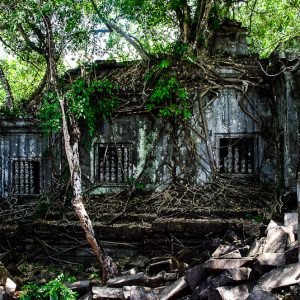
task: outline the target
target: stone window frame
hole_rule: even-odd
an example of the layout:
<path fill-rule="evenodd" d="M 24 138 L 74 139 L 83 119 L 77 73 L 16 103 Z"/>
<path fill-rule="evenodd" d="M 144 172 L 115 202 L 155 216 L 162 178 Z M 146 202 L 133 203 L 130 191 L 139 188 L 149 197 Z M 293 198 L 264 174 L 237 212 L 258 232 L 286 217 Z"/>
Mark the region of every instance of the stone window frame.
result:
<path fill-rule="evenodd" d="M 258 158 L 259 150 L 258 152 L 259 144 L 259 133 L 255 132 L 251 133 L 216 133 L 215 136 L 215 149 L 216 161 L 218 169 L 220 174 L 223 174 L 227 176 L 244 177 L 253 177 L 257 175 L 258 175 L 259 163 L 259 156 Z M 221 139 L 225 139 L 224 138 L 240 139 L 247 138 L 252 138 L 253 140 L 253 171 L 251 174 L 247 173 L 235 173 L 234 171 L 231 173 L 220 172 L 221 164 L 221 151 L 220 143 Z"/>
<path fill-rule="evenodd" d="M 92 163 L 93 171 L 93 180 L 94 184 L 100 184 L 103 186 L 124 186 L 128 184 L 127 180 L 118 181 L 117 179 L 113 181 L 109 180 L 101 180 L 100 177 L 99 155 L 98 151 L 99 147 L 120 148 L 126 148 L 130 150 L 128 154 L 129 156 L 129 162 L 128 160 L 129 165 L 127 169 L 127 178 L 129 178 L 133 176 L 134 166 L 134 147 L 133 143 L 127 142 L 115 142 L 117 143 L 109 142 L 95 142 L 93 145 L 93 165 Z M 124 176 L 125 175 L 122 175 L 122 180 Z M 121 167 L 124 169 L 124 166 Z"/>
<path fill-rule="evenodd" d="M 10 164 L 11 184 L 11 188 L 12 186 L 11 194 L 14 196 L 20 197 L 24 197 L 28 196 L 32 197 L 41 195 L 42 191 L 42 161 L 41 157 L 11 157 L 10 160 Z M 14 185 L 14 172 L 13 174 L 14 168 L 14 163 L 18 161 L 19 162 L 37 162 L 39 166 L 38 181 L 39 179 L 38 186 L 38 193 L 16 193 L 13 191 Z"/>

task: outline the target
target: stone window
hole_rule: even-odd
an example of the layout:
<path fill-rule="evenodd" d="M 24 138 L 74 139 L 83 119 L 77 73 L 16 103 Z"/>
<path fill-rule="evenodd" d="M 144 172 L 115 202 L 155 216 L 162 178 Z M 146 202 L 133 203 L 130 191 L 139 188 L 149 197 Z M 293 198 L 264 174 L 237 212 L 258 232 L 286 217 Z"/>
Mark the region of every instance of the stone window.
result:
<path fill-rule="evenodd" d="M 232 174 L 244 174 L 249 175 L 254 174 L 255 170 L 254 148 L 254 137 L 239 137 L 235 138 L 229 137 L 224 137 L 219 139 L 219 167 L 221 173 Z"/>
<path fill-rule="evenodd" d="M 32 195 L 40 193 L 40 162 L 37 160 L 12 160 L 12 167 L 13 189 L 13 194 L 18 195 Z"/>
<path fill-rule="evenodd" d="M 132 148 L 131 144 L 95 144 L 94 152 L 95 158 L 95 166 L 94 164 L 95 172 L 95 182 L 111 183 L 120 184 L 127 182 L 128 177 L 132 176 L 133 172 L 133 161 Z"/>

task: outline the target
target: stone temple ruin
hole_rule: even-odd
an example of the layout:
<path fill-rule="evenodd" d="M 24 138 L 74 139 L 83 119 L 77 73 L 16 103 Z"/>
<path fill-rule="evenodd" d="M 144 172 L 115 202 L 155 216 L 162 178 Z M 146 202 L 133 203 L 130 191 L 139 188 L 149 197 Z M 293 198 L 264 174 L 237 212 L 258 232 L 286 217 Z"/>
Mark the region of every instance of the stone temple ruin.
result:
<path fill-rule="evenodd" d="M 85 187 L 95 194 L 111 193 L 122 189 L 128 182 L 128 178 L 138 178 L 142 173 L 146 174 L 144 181 L 147 189 L 152 190 L 163 189 L 174 175 L 180 183 L 192 182 L 200 185 L 210 180 L 212 171 L 243 178 L 254 177 L 264 182 L 274 182 L 278 179 L 279 169 L 282 175 L 286 192 L 295 192 L 299 138 L 298 132 L 299 126 L 299 59 L 298 54 L 278 49 L 268 61 L 258 59 L 247 54 L 246 30 L 235 22 L 227 21 L 216 36 L 211 48 L 211 54 L 227 58 L 239 64 L 239 69 L 232 64 L 220 64 L 216 70 L 216 76 L 221 76 L 224 82 L 223 86 L 216 88 L 213 97 L 206 97 L 204 105 L 196 101 L 193 108 L 193 115 L 188 124 L 191 129 L 189 134 L 198 157 L 191 164 L 191 150 L 186 144 L 186 138 L 180 126 L 176 128 L 177 153 L 174 152 L 173 141 L 170 136 L 172 129 L 170 124 L 162 125 L 161 121 L 144 112 L 133 114 L 122 113 L 111 123 L 107 122 L 100 125 L 90 147 L 82 149 L 81 153 Z M 51 181 L 52 176 L 61 172 L 63 161 L 63 148 L 59 139 L 54 140 L 42 133 L 37 121 L 33 119 L 20 119 L 10 120 L 2 119 L 0 126 L 0 158 L 1 162 L 0 179 L 0 197 L 4 198 L 12 195 L 20 197 L 31 197 L 43 193 Z M 124 64 L 109 62 L 99 62 L 97 69 L 101 74 L 124 69 Z M 265 70 L 272 62 L 272 68 L 267 71 L 273 74 L 281 73 L 277 76 L 267 76 Z M 231 80 L 236 82 L 242 77 L 240 85 L 234 88 L 230 84 Z M 128 97 L 133 107 L 136 100 L 133 92 Z M 171 160 L 173 155 L 183 162 L 183 166 Z M 80 70 L 71 70 L 68 76 L 76 76 Z M 151 150 L 152 165 L 146 164 Z M 207 119 L 205 129 L 198 120 Z M 197 85 L 197 79 L 190 77 L 191 84 Z M 162 129 L 158 133 L 159 125 Z"/>
<path fill-rule="evenodd" d="M 218 82 L 209 91 L 199 82 L 210 81 L 201 71 L 201 66 L 190 69 L 183 63 L 174 67 L 179 77 L 191 90 L 192 116 L 184 122 L 166 122 L 145 110 L 139 99 L 142 90 L 139 75 L 132 79 L 137 85 L 118 91 L 118 97 L 123 101 L 112 122 L 99 122 L 94 135 L 87 145 L 83 143 L 80 150 L 84 191 L 96 201 L 86 201 L 86 207 L 94 222 L 94 231 L 106 253 L 114 258 L 134 257 L 134 262 L 127 262 L 130 272 L 121 277 L 109 279 L 106 287 L 92 285 L 88 280 L 84 290 L 91 299 L 205 299 L 263 299 L 277 299 L 270 290 L 299 283 L 298 247 L 295 240 L 297 213 L 285 215 L 285 227 L 271 221 L 263 235 L 257 223 L 244 217 L 254 204 L 259 208 L 265 207 L 269 183 L 273 190 L 268 205 L 275 206 L 274 185 L 295 200 L 299 159 L 300 95 L 299 40 L 290 41 L 278 48 L 269 59 L 262 60 L 248 54 L 246 41 L 247 31 L 236 22 L 226 21 L 209 49 L 218 62 L 211 73 Z M 2 203 L 11 205 L 10 198 L 26 204 L 45 193 L 65 171 L 66 160 L 61 136 L 46 135 L 42 130 L 39 121 L 32 118 L 0 119 L 0 196 Z M 57 211 L 36 222 L 26 222 L 28 206 L 16 215 L 17 225 L 7 226 L 0 237 L 0 247 L 27 254 L 27 259 L 59 263 L 91 263 L 95 261 L 74 215 L 66 213 L 63 221 L 57 222 Z M 128 68 L 139 69 L 134 64 L 98 61 L 94 72 L 99 79 L 109 74 L 122 74 L 121 80 L 127 80 Z M 129 200 L 118 198 L 124 188 L 137 183 L 142 184 L 145 191 L 153 192 L 148 199 L 144 194 Z M 209 205 L 195 205 L 203 193 L 222 214 L 214 215 Z M 226 178 L 230 191 L 224 191 L 223 181 L 210 184 L 212 177 Z M 188 188 L 181 193 L 168 185 L 173 181 Z M 82 70 L 69 70 L 65 78 L 77 78 Z M 240 198 L 245 190 L 248 203 L 246 209 Z M 136 209 L 130 214 L 122 216 L 129 205 Z M 212 196 L 216 186 L 221 189 L 220 195 Z M 169 206 L 166 215 L 156 213 L 164 211 L 167 201 Z M 194 257 L 199 257 L 200 265 L 195 266 Z M 176 211 L 176 205 L 183 205 L 183 211 Z M 155 257 L 149 260 L 137 255 Z M 60 194 L 55 186 L 54 193 Z M 11 217 L 10 211 L 4 216 Z M 143 208 L 147 203 L 149 210 Z"/>

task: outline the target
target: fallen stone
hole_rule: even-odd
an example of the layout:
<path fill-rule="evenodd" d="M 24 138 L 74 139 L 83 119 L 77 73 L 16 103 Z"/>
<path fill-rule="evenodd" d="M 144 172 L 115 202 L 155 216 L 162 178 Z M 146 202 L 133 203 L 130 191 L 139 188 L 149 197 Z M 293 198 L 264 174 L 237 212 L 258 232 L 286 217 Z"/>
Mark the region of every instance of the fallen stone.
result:
<path fill-rule="evenodd" d="M 142 287 L 141 287 L 136 286 L 132 287 L 130 295 L 130 300 L 146 300 L 146 298 L 145 289 Z"/>
<path fill-rule="evenodd" d="M 211 254 L 212 258 L 216 258 L 221 257 L 221 256 L 233 251 L 236 250 L 236 247 L 232 245 L 221 245 Z"/>
<path fill-rule="evenodd" d="M 298 262 L 298 243 L 295 243 L 295 244 L 291 246 L 288 250 L 286 250 L 285 254 L 286 260 L 286 264 L 292 264 Z"/>
<path fill-rule="evenodd" d="M 239 250 L 237 249 L 233 251 L 225 254 L 219 257 L 222 258 L 241 258 L 242 256 Z"/>
<path fill-rule="evenodd" d="M 279 227 L 272 228 L 268 230 L 266 241 L 263 250 L 264 253 L 284 253 L 286 249 L 288 239 L 288 235 L 282 228 L 278 226 Z"/>
<path fill-rule="evenodd" d="M 6 293 L 9 294 L 14 293 L 16 290 L 16 286 L 17 286 L 15 282 L 12 279 L 8 278 L 7 278 L 6 282 L 4 286 L 5 286 Z"/>
<path fill-rule="evenodd" d="M 148 279 L 148 283 L 147 281 L 148 286 L 153 287 L 159 286 L 160 285 L 166 282 L 171 281 L 176 281 L 178 278 L 178 274 L 176 273 L 167 273 L 163 271 L 152 277 L 149 277 Z"/>
<path fill-rule="evenodd" d="M 193 300 L 205 300 L 212 296 L 214 293 L 213 288 L 209 286 L 205 288 L 201 287 L 197 287 L 194 291 L 190 299 Z"/>
<path fill-rule="evenodd" d="M 191 300 L 207 300 L 209 296 L 213 294 L 214 292 L 213 288 L 211 284 L 211 280 L 216 277 L 213 275 L 209 275 L 198 285 L 191 296 Z"/>
<path fill-rule="evenodd" d="M 203 281 L 207 274 L 206 270 L 201 265 L 192 268 L 186 271 L 184 275 L 185 280 L 191 288 L 193 290 L 195 290 L 198 285 Z"/>
<path fill-rule="evenodd" d="M 266 232 L 268 235 L 270 230 L 271 231 L 270 234 L 272 234 L 272 231 L 278 229 L 276 230 L 281 229 L 285 232 L 287 233 L 288 237 L 288 244 L 292 244 L 295 240 L 295 235 L 292 227 L 282 226 L 278 225 L 276 222 L 272 221 L 271 220 L 266 230 Z M 274 252 L 276 252 L 275 250 Z"/>
<path fill-rule="evenodd" d="M 242 258 L 224 259 L 220 259 L 222 258 L 216 259 L 212 258 L 204 263 L 202 266 L 204 269 L 217 270 L 223 270 L 235 268 L 239 268 L 243 266 L 245 264 L 253 261 L 253 258 Z"/>
<path fill-rule="evenodd" d="M 265 233 L 266 231 L 266 235 L 269 231 L 270 230 L 280 227 L 280 225 L 274 221 L 272 220 L 271 220 L 267 227 Z"/>
<path fill-rule="evenodd" d="M 233 284 L 241 281 L 245 281 L 249 279 L 250 278 L 251 270 L 250 268 L 245 268 L 244 267 L 240 268 L 230 269 L 226 270 L 211 280 L 211 284 L 215 287 L 219 287 L 225 285 Z"/>
<path fill-rule="evenodd" d="M 297 233 L 298 227 L 298 213 L 296 212 L 293 212 L 289 213 L 285 213 L 284 216 L 284 226 L 291 229 L 294 233 Z"/>
<path fill-rule="evenodd" d="M 156 274 L 162 271 L 164 271 L 168 272 L 172 269 L 173 265 L 173 261 L 172 259 L 168 259 L 168 260 L 161 261 L 153 263 L 148 266 L 148 270 L 150 274 Z"/>
<path fill-rule="evenodd" d="M 131 274 L 118 277 L 112 278 L 107 281 L 107 286 L 110 287 L 117 287 L 115 288 L 131 285 L 135 285 L 137 286 L 146 284 L 148 279 L 146 275 L 142 272 L 135 274 Z"/>
<path fill-rule="evenodd" d="M 245 285 L 240 285 L 238 286 L 225 286 L 216 288 L 216 289 L 220 296 L 222 300 L 245 300 L 248 298 L 249 294 L 248 287 Z"/>
<path fill-rule="evenodd" d="M 286 258 L 285 253 L 260 253 L 256 258 L 261 265 L 264 266 L 280 266 L 285 265 L 286 261 Z"/>
<path fill-rule="evenodd" d="M 258 240 L 253 241 L 253 243 L 251 245 L 247 256 L 249 257 L 256 256 L 258 254 L 263 253 L 264 246 L 266 242 L 266 238 L 264 237 Z"/>
<path fill-rule="evenodd" d="M 92 290 L 93 298 L 91 299 L 119 299 L 123 300 L 124 298 L 123 293 L 123 289 L 119 288 L 98 287 L 97 287 L 93 287 Z"/>
<path fill-rule="evenodd" d="M 262 290 L 271 291 L 272 289 L 281 287 L 285 286 L 294 285 L 300 283 L 300 264 L 298 263 L 294 263 L 296 264 L 292 264 L 276 268 L 269 272 L 265 274 L 258 280 L 256 286 L 253 288 Z"/>
<path fill-rule="evenodd" d="M 132 287 L 130 286 L 124 286 L 123 289 L 123 295 L 125 299 L 129 299 L 131 294 Z"/>
<path fill-rule="evenodd" d="M 254 290 L 252 290 L 252 291 L 247 299 L 248 300 L 278 300 L 280 299 L 276 296 L 267 291 L 256 289 Z"/>
<path fill-rule="evenodd" d="M 176 281 L 172 284 L 170 286 L 166 287 L 159 292 L 159 299 L 162 300 L 167 300 L 174 296 L 184 289 L 184 288 L 188 286 L 187 282 L 185 281 L 184 277 L 182 277 Z"/>
<path fill-rule="evenodd" d="M 143 287 L 133 286 L 132 288 L 131 286 L 130 296 L 130 300 L 158 300 L 158 293 L 152 290 L 148 290 L 148 291 Z M 124 292 L 124 296 L 126 295 Z"/>

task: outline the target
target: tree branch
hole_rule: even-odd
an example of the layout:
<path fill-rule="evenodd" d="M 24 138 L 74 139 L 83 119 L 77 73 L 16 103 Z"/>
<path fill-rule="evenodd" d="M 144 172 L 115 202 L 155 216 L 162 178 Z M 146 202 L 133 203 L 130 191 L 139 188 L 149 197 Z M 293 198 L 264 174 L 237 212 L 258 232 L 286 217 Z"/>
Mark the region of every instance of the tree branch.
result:
<path fill-rule="evenodd" d="M 13 109 L 13 96 L 10 85 L 7 79 L 3 70 L 2 66 L 0 64 L 0 81 L 6 94 L 6 99 L 5 104 L 6 108 L 8 108 L 11 112 Z"/>
<path fill-rule="evenodd" d="M 99 9 L 98 8 L 94 0 L 90 0 L 91 3 L 97 15 L 102 22 L 104 22 L 104 23 L 109 30 L 117 32 L 120 35 L 129 43 L 131 44 L 140 55 L 142 58 L 147 60 L 149 59 L 149 55 L 142 46 L 140 42 L 138 44 L 134 38 L 128 34 L 118 26 L 103 16 Z"/>
<path fill-rule="evenodd" d="M 30 109 L 36 104 L 36 100 L 43 91 L 46 85 L 48 76 L 48 69 L 47 69 L 43 77 L 38 86 L 33 92 L 29 98 L 29 100 L 28 98 L 29 103 L 27 107 L 28 110 L 32 110 Z"/>
<path fill-rule="evenodd" d="M 44 49 L 43 49 L 39 47 L 33 42 L 30 39 L 20 24 L 18 27 L 18 29 L 19 31 L 24 40 L 29 47 L 33 50 L 39 54 L 43 55 L 44 57 L 45 53 Z"/>

